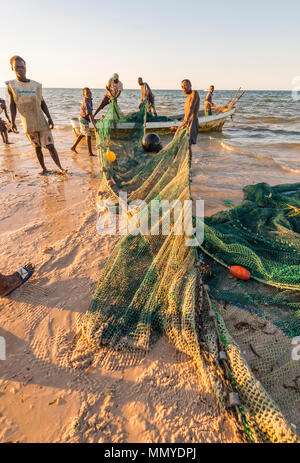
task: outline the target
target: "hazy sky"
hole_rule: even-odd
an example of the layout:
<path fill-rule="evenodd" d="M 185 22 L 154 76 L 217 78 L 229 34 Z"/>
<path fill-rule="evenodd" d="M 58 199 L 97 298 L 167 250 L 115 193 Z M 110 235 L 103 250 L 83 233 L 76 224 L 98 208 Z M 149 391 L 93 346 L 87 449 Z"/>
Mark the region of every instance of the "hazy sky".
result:
<path fill-rule="evenodd" d="M 180 88 L 180 81 L 186 77 L 191 79 L 195 89 L 207 88 L 213 82 L 218 89 L 232 89 L 241 86 L 250 89 L 290 89 L 292 79 L 300 74 L 300 34 L 299 30 L 300 0 L 226 0 L 205 1 L 151 0 L 147 1 L 125 0 L 12 0 L 1 3 L 1 33 L 0 66 L 2 82 L 13 77 L 8 58 L 15 54 L 21 55 L 27 62 L 28 77 L 41 82 L 44 87 L 80 87 L 103 88 L 113 72 L 118 72 L 125 88 L 137 88 L 136 78 L 140 75 L 154 88 L 169 89 Z"/>

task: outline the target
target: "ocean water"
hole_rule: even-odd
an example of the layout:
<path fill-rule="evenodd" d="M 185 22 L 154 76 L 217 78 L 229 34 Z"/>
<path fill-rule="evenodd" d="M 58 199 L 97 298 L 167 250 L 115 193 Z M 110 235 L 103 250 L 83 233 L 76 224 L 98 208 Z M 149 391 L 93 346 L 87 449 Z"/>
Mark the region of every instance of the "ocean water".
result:
<path fill-rule="evenodd" d="M 215 132 L 199 134 L 197 144 L 193 149 L 193 181 L 192 190 L 194 197 L 206 200 L 206 211 L 212 212 L 224 207 L 224 200 L 229 199 L 234 201 L 242 199 L 242 188 L 246 185 L 264 181 L 271 184 L 298 182 L 300 178 L 300 100 L 294 101 L 290 91 L 247 91 L 238 103 L 235 115 L 226 122 L 221 133 Z M 71 130 L 70 119 L 78 115 L 82 98 L 82 89 L 56 89 L 45 88 L 43 92 L 56 128 L 60 134 L 58 143 L 62 144 L 65 133 L 66 144 L 58 149 L 66 150 L 69 144 Z M 185 97 L 180 90 L 154 90 L 157 112 L 162 115 L 169 115 L 183 112 Z M 137 110 L 140 98 L 140 90 L 124 90 L 119 100 L 119 105 L 124 113 Z M 219 107 L 235 94 L 234 90 L 219 91 L 215 90 L 214 101 Z M 105 90 L 92 89 L 95 109 Z M 199 91 L 202 106 L 207 92 Z M 0 96 L 6 97 L 4 89 L 0 89 Z M 14 135 L 14 143 L 19 143 Z"/>

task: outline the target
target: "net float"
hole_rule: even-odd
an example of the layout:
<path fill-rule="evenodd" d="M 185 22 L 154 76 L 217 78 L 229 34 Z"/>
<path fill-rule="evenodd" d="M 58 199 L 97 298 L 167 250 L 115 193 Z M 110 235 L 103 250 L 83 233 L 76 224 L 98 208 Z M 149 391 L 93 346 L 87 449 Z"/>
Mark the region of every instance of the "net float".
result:
<path fill-rule="evenodd" d="M 106 157 L 109 162 L 114 162 L 116 160 L 116 156 L 114 152 L 113 152 L 108 149 L 107 148 Z"/>
<path fill-rule="evenodd" d="M 229 270 L 231 274 L 232 275 L 239 279 L 244 280 L 246 281 L 250 279 L 251 275 L 251 273 L 245 268 L 241 266 L 231 266 Z"/>

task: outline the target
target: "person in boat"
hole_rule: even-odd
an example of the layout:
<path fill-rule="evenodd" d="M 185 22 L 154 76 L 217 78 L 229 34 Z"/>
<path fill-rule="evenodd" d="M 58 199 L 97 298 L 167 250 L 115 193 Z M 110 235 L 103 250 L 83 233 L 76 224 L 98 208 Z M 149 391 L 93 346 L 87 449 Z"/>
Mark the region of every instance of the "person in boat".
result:
<path fill-rule="evenodd" d="M 213 100 L 214 87 L 215 86 L 211 85 L 207 94 L 206 97 L 204 104 L 204 112 L 205 116 L 213 115 L 212 114 L 212 108 L 217 106 L 213 103 L 212 98 Z"/>
<path fill-rule="evenodd" d="M 89 88 L 85 87 L 83 90 L 83 95 L 84 97 L 81 105 L 79 117 L 80 133 L 76 139 L 74 144 L 70 149 L 75 153 L 77 153 L 76 148 L 80 141 L 85 137 L 87 142 L 88 150 L 90 156 L 94 156 L 96 155 L 92 152 L 91 139 L 89 124 L 91 122 L 96 131 L 97 129 L 95 120 L 93 114 L 93 108 L 92 93 Z"/>
<path fill-rule="evenodd" d="M 34 272 L 34 267 L 30 262 L 23 267 L 14 273 L 10 275 L 5 275 L 0 272 L 0 297 L 5 297 L 12 293 L 13 291 L 27 281 L 31 277 Z"/>
<path fill-rule="evenodd" d="M 199 110 L 200 104 L 200 99 L 198 91 L 192 90 L 192 85 L 189 79 L 184 79 L 181 84 L 182 91 L 186 96 L 186 100 L 184 108 L 184 118 L 183 122 L 180 127 L 176 130 L 175 137 L 179 131 L 187 127 L 189 132 L 190 144 L 196 144 L 197 140 L 199 126 L 198 117 Z"/>
<path fill-rule="evenodd" d="M 4 99 L 0 99 L 0 131 L 2 139 L 4 144 L 9 144 L 8 139 L 8 133 L 7 128 L 5 122 L 1 119 L 1 115 L 4 111 L 4 113 L 9 124 L 10 124 L 10 120 L 7 111 L 6 103 Z"/>
<path fill-rule="evenodd" d="M 138 83 L 141 87 L 141 103 L 143 103 L 146 99 L 147 101 L 147 110 L 149 113 L 150 111 L 153 116 L 157 116 L 157 112 L 156 112 L 154 99 L 155 99 L 154 95 L 150 87 L 147 83 L 143 81 L 142 77 L 138 77 Z"/>
<path fill-rule="evenodd" d="M 39 162 L 42 168 L 41 174 L 46 174 L 48 171 L 45 165 L 42 147 L 47 148 L 60 173 L 66 172 L 61 165 L 54 143 L 51 131 L 54 127 L 54 125 L 47 106 L 43 98 L 41 84 L 26 77 L 26 64 L 24 59 L 19 56 L 13 56 L 10 61 L 11 67 L 17 78 L 6 82 L 7 89 L 9 97 L 9 102 L 11 125 L 11 129 L 14 133 L 18 133 L 15 121 L 17 110 L 19 111 L 22 122 L 24 132 L 34 148 Z M 44 114 L 46 115 L 48 122 L 46 120 Z"/>
<path fill-rule="evenodd" d="M 98 113 L 98 112 L 113 101 L 117 101 L 118 98 L 123 90 L 123 85 L 121 81 L 119 80 L 119 76 L 116 72 L 109 80 L 106 86 L 106 92 L 102 100 L 96 110 L 94 114 L 94 118 Z"/>

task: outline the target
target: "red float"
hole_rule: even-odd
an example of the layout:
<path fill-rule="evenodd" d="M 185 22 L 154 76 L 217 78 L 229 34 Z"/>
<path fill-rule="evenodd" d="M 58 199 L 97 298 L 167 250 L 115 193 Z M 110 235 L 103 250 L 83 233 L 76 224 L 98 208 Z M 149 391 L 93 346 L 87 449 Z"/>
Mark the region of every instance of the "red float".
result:
<path fill-rule="evenodd" d="M 231 274 L 237 278 L 245 281 L 250 279 L 251 277 L 251 273 L 245 268 L 241 266 L 231 266 L 229 271 L 230 271 Z"/>

